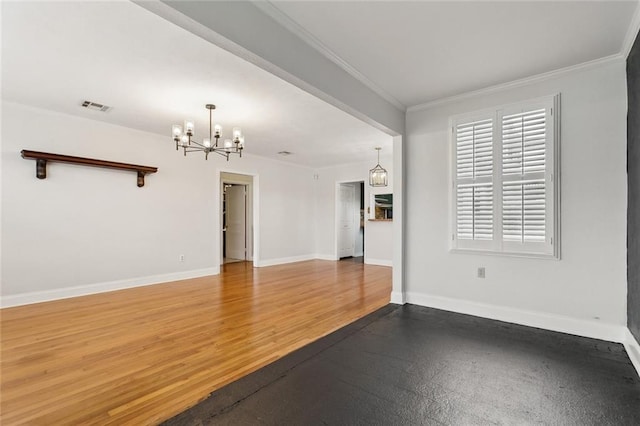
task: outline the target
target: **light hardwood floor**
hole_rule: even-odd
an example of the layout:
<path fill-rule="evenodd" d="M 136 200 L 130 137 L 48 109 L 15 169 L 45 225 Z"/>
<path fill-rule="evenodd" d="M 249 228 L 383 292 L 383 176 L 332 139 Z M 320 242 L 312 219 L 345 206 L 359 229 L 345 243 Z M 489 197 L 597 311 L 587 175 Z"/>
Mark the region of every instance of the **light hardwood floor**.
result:
<path fill-rule="evenodd" d="M 319 260 L 255 269 L 248 263 L 232 263 L 224 266 L 220 275 L 0 310 L 1 332 L 1 366 L 0 421 L 2 425 L 25 424 L 156 424 L 193 405 L 213 391 L 387 304 L 391 290 L 391 268 L 353 263 Z"/>

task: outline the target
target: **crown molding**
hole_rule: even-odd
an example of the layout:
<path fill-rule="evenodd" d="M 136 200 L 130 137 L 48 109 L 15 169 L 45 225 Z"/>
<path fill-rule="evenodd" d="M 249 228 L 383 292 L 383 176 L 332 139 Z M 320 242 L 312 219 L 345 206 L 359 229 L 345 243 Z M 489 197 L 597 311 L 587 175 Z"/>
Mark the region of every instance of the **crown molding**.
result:
<path fill-rule="evenodd" d="M 624 40 L 622 49 L 621 53 L 626 60 L 633 46 L 635 40 L 639 33 L 640 29 L 640 0 L 638 0 L 635 11 L 633 15 Z"/>
<path fill-rule="evenodd" d="M 446 104 L 452 103 L 479 96 L 482 96 L 532 84 L 538 82 L 553 78 L 559 77 L 566 74 L 578 71 L 582 71 L 595 68 L 619 61 L 624 62 L 625 58 L 621 53 L 559 69 L 512 81 L 452 96 L 439 99 L 408 107 L 407 112 L 415 112 Z"/>
<path fill-rule="evenodd" d="M 317 51 L 353 77 L 361 83 L 389 102 L 399 110 L 405 112 L 407 107 L 394 97 L 369 79 L 339 56 L 317 38 L 310 33 L 272 3 L 269 1 L 253 1 L 254 5 L 278 23 Z"/>

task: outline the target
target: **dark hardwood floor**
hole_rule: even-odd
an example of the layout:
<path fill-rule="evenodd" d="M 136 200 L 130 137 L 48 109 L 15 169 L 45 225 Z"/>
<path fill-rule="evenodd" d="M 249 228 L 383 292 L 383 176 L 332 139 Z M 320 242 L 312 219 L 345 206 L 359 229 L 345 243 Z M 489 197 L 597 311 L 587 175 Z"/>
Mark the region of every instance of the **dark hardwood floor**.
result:
<path fill-rule="evenodd" d="M 389 305 L 285 357 L 278 361 L 215 392 L 205 401 L 169 421 L 165 425 L 446 425 L 640 425 L 640 379 L 630 362 L 622 345 L 411 305 Z"/>

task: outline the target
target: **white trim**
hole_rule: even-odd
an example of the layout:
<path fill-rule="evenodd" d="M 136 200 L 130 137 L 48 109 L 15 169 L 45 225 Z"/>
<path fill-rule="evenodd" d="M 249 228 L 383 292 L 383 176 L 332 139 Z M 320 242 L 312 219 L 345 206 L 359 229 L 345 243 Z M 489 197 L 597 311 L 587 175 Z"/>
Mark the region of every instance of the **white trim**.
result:
<path fill-rule="evenodd" d="M 365 256 L 364 261 L 365 264 L 382 266 L 393 267 L 393 260 L 383 259 L 375 259 L 369 258 Z"/>
<path fill-rule="evenodd" d="M 627 353 L 635 369 L 640 377 L 640 343 L 637 341 L 628 328 L 626 328 L 625 333 L 626 338 L 624 342 L 624 346 Z"/>
<path fill-rule="evenodd" d="M 344 184 L 348 184 L 363 183 L 363 192 L 367 193 L 366 179 L 363 178 L 359 180 L 343 180 L 335 181 L 335 198 L 334 205 L 335 203 L 334 214 L 334 255 L 335 260 L 340 260 L 339 251 L 340 223 L 340 186 Z M 363 253 L 357 257 L 363 256 L 366 257 L 366 240 L 363 244 Z M 366 226 L 365 224 L 365 241 L 366 239 Z M 364 199 L 367 200 L 366 196 Z M 355 258 L 355 251 L 354 256 Z"/>
<path fill-rule="evenodd" d="M 269 1 L 257 1 L 252 3 L 258 8 L 296 36 L 353 77 L 361 83 L 389 102 L 402 112 L 406 112 L 406 106 L 397 99 L 377 85 L 339 56 L 308 31 L 296 22 L 280 9 Z"/>
<path fill-rule="evenodd" d="M 463 248 L 452 248 L 448 251 L 453 254 L 487 255 L 491 256 L 510 257 L 520 258 L 541 259 L 559 261 L 560 257 L 556 257 L 552 254 L 530 253 L 524 252 L 520 253 L 516 252 L 505 252 L 479 249 Z"/>
<path fill-rule="evenodd" d="M 531 311 L 470 301 L 413 292 L 407 292 L 405 300 L 409 303 L 465 314 L 543 329 L 614 342 L 623 344 L 626 340 L 625 335 L 626 326 L 575 318 L 537 311 Z"/>
<path fill-rule="evenodd" d="M 149 276 L 85 285 L 48 290 L 24 293 L 13 295 L 3 296 L 0 300 L 0 306 L 4 308 L 57 300 L 101 293 L 132 288 L 152 285 L 213 275 L 217 275 L 221 272 L 219 267 L 212 267 L 202 269 Z"/>
<path fill-rule="evenodd" d="M 340 260 L 333 254 L 315 254 L 315 259 L 322 260 L 335 261 Z"/>
<path fill-rule="evenodd" d="M 279 265 L 284 264 L 304 261 L 313 260 L 316 258 L 314 254 L 307 254 L 309 255 L 304 255 L 288 257 L 271 259 L 261 260 L 258 262 L 254 262 L 254 267 L 263 267 Z"/>
<path fill-rule="evenodd" d="M 222 174 L 226 173 L 242 175 L 251 177 L 252 181 L 250 185 L 252 194 L 252 227 L 253 233 L 252 238 L 253 250 L 251 255 L 251 259 L 256 266 L 260 261 L 260 205 L 259 201 L 260 197 L 259 190 L 260 177 L 257 172 L 237 171 L 233 169 L 224 168 L 216 169 L 216 180 L 218 184 L 218 190 L 214 194 L 214 201 L 216 208 L 213 215 L 219 225 L 217 234 L 218 242 L 219 265 L 223 263 L 222 230 L 222 191 L 223 179 Z"/>
<path fill-rule="evenodd" d="M 583 71 L 607 65 L 616 62 L 626 60 L 621 53 L 567 67 L 552 71 L 488 87 L 477 90 L 439 99 L 416 105 L 407 108 L 407 113 L 415 112 L 446 104 L 453 103 L 471 98 L 483 96 L 524 86 L 541 81 L 558 77 L 576 71 Z"/>
<path fill-rule="evenodd" d="M 405 300 L 404 295 L 402 292 L 392 291 L 391 294 L 390 299 L 390 303 L 399 304 L 401 305 L 405 303 Z"/>
<path fill-rule="evenodd" d="M 623 44 L 621 51 L 622 56 L 626 59 L 628 57 L 633 46 L 633 44 L 639 33 L 640 29 L 640 0 L 639 0 L 627 31 Z"/>
<path fill-rule="evenodd" d="M 224 252 L 222 232 L 223 228 L 222 223 L 223 223 L 222 210 L 224 186 L 225 183 L 236 183 L 247 186 L 251 195 L 251 244 L 252 248 L 251 253 L 246 255 L 248 261 L 255 262 L 258 257 L 258 247 L 256 241 L 260 242 L 260 225 L 259 192 L 258 194 L 260 177 L 257 173 L 235 172 L 231 172 L 224 169 L 220 169 L 216 171 L 219 185 L 218 191 L 218 221 L 220 225 L 218 238 L 220 239 L 218 246 L 220 261 L 221 266 L 224 262 Z M 222 174 L 232 174 L 244 176 L 251 178 L 251 182 L 238 181 L 223 178 Z"/>

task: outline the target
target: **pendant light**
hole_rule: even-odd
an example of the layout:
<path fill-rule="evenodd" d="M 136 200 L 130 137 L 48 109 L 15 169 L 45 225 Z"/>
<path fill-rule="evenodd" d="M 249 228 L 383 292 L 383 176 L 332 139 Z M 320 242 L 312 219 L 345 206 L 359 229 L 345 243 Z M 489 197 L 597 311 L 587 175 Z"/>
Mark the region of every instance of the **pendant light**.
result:
<path fill-rule="evenodd" d="M 380 166 L 380 153 L 381 147 L 376 147 L 378 154 L 378 162 L 376 166 L 372 169 L 370 169 L 369 174 L 369 185 L 373 187 L 386 187 L 388 184 L 388 173 L 385 169 Z"/>

